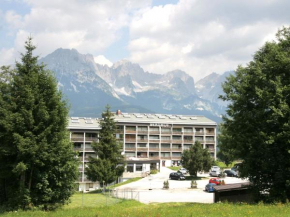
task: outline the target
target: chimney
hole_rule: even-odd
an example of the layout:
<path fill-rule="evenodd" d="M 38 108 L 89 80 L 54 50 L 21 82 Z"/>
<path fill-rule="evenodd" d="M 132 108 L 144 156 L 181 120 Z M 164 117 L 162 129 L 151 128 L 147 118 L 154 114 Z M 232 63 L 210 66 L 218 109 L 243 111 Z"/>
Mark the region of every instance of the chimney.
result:
<path fill-rule="evenodd" d="M 116 113 L 116 115 L 121 115 L 121 110 L 117 110 Z"/>

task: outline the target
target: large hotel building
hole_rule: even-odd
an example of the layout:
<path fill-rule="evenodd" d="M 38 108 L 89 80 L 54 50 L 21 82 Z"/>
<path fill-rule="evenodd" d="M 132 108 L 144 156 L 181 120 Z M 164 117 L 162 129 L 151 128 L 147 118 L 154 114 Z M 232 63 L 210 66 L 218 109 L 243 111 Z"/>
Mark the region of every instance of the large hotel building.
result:
<path fill-rule="evenodd" d="M 155 169 L 159 170 L 163 167 L 180 164 L 182 151 L 188 149 L 198 140 L 205 148 L 207 148 L 213 158 L 216 159 L 216 130 L 217 124 L 204 116 L 196 116 L 174 115 L 157 114 L 123 113 L 118 110 L 114 116 L 118 128 L 116 135 L 123 147 L 122 153 L 126 156 L 126 167 L 122 179 L 123 180 L 139 176 L 143 176 L 151 170 L 149 169 Z M 86 178 L 84 170 L 90 156 L 97 156 L 90 144 L 97 141 L 100 124 L 99 126 L 100 119 L 96 118 L 86 118 L 70 117 L 68 128 L 70 132 L 70 139 L 74 144 L 74 149 L 79 151 L 79 157 L 80 161 L 79 170 L 80 174 L 79 179 L 79 186 L 80 190 L 87 190 L 99 188 L 99 183 L 94 183 Z"/>

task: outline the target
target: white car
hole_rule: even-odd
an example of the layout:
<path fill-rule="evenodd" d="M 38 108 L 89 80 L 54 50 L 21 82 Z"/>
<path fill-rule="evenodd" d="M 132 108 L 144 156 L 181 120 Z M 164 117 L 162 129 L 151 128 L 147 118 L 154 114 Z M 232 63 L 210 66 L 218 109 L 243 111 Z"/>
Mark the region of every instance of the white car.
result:
<path fill-rule="evenodd" d="M 216 176 L 217 177 L 221 175 L 221 172 L 220 167 L 216 166 L 212 166 L 212 167 L 209 174 L 211 176 Z"/>
<path fill-rule="evenodd" d="M 183 174 L 187 174 L 188 172 L 185 168 L 181 168 L 180 170 L 179 168 L 179 172 L 181 172 Z"/>

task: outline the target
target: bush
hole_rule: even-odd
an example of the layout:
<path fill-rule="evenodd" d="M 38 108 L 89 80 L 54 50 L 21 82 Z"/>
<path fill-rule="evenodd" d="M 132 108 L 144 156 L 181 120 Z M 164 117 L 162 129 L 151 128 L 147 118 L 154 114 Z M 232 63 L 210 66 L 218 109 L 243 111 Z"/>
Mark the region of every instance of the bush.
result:
<path fill-rule="evenodd" d="M 169 181 L 167 180 L 168 181 L 164 181 L 163 185 L 163 189 L 169 189 Z"/>
<path fill-rule="evenodd" d="M 153 169 L 155 170 L 150 170 L 150 174 L 157 174 L 158 172 L 158 170 Z"/>

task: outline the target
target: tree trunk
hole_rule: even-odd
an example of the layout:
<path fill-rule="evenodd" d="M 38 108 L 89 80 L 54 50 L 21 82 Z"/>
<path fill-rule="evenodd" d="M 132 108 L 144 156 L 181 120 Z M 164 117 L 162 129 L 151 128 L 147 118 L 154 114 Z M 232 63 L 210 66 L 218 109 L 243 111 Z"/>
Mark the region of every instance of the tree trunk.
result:
<path fill-rule="evenodd" d="M 32 180 L 33 168 L 32 166 L 30 173 L 29 181 L 28 186 L 29 191 L 31 188 Z"/>

